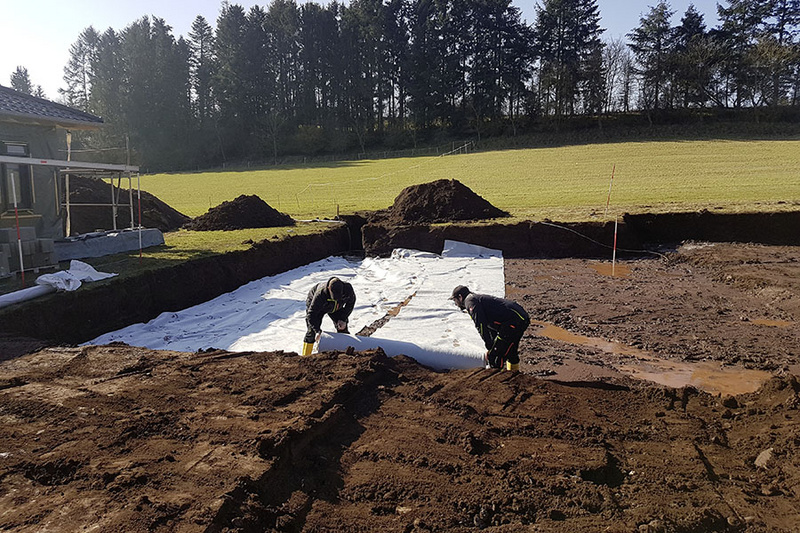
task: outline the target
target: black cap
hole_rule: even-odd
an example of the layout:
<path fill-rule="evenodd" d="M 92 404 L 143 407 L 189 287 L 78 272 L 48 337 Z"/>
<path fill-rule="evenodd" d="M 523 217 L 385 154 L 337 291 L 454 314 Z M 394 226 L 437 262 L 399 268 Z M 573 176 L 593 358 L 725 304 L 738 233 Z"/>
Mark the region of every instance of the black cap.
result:
<path fill-rule="evenodd" d="M 470 292 L 468 287 L 462 285 L 458 285 L 453 289 L 451 297 L 449 299 L 454 301 L 456 297 L 460 296 L 465 298 Z"/>
<path fill-rule="evenodd" d="M 328 280 L 328 288 L 330 296 L 335 300 L 339 300 L 343 297 L 344 291 L 344 284 L 338 277 L 334 277 Z"/>

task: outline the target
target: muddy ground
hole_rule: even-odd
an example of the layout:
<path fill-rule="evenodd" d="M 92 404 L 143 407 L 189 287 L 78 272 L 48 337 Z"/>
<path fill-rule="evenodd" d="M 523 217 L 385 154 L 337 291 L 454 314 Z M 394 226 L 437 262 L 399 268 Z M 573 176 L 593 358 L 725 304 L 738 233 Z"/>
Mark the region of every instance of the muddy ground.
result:
<path fill-rule="evenodd" d="M 0 530 L 5 531 L 493 531 L 800 531 L 800 411 L 800 386 L 796 376 L 800 357 L 800 248 L 729 244 L 687 245 L 673 252 L 616 264 L 586 259 L 506 259 L 507 295 L 521 302 L 536 321 L 523 340 L 520 374 L 481 369 L 436 373 L 402 357 L 389 359 L 378 353 L 333 353 L 303 358 L 291 353 L 163 353 L 126 346 L 51 348 L 0 364 Z M 670 365 L 700 369 L 697 374 L 663 371 L 671 385 L 633 378 Z"/>

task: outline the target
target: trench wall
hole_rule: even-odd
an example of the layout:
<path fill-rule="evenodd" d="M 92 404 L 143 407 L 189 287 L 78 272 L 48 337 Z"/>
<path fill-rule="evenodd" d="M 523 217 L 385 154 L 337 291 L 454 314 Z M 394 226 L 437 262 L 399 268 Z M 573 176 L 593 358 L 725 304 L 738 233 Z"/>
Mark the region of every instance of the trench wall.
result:
<path fill-rule="evenodd" d="M 149 321 L 164 312 L 177 311 L 204 302 L 231 291 L 250 281 L 277 274 L 349 250 L 350 238 L 346 227 L 340 226 L 315 235 L 297 236 L 277 242 L 265 241 L 255 244 L 250 249 L 191 261 L 125 278 L 84 285 L 78 291 L 56 293 L 0 310 L 0 333 L 38 339 L 56 344 L 76 344 L 88 341 L 102 334 L 136 323 Z"/>
<path fill-rule="evenodd" d="M 390 227 L 366 224 L 362 229 L 364 250 L 367 255 L 384 256 L 399 247 L 440 253 L 445 240 L 458 240 L 501 250 L 506 258 L 611 257 L 614 240 L 614 222 L 552 223 L 548 221 L 526 221 L 514 224 L 476 224 Z M 688 213 L 625 215 L 619 222 L 617 232 L 618 256 L 630 255 L 657 245 L 677 243 L 690 240 L 716 242 L 737 242 L 795 246 L 800 245 L 800 212 L 731 214 L 719 214 L 704 211 Z"/>
<path fill-rule="evenodd" d="M 53 294 L 0 310 L 0 336 L 13 335 L 38 339 L 54 344 L 77 344 L 134 323 L 149 321 L 164 312 L 176 311 L 207 301 L 256 279 L 280 273 L 327 257 L 358 249 L 361 243 L 366 256 L 385 256 L 398 247 L 440 253 L 447 239 L 467 242 L 501 250 L 507 258 L 611 257 L 615 223 L 558 223 L 528 221 L 511 224 L 477 224 L 389 227 L 366 224 L 362 216 L 346 218 L 348 224 L 313 235 L 299 236 L 276 242 L 265 241 L 252 246 L 249 250 L 205 258 L 143 273 L 138 276 L 85 285 L 79 291 Z M 702 212 L 655 215 L 625 215 L 618 227 L 618 257 L 648 248 L 657 243 L 675 243 L 687 240 L 719 242 L 750 242 L 777 245 L 800 245 L 800 212 L 765 214 L 724 215 Z"/>
<path fill-rule="evenodd" d="M 389 255 L 394 248 L 409 248 L 441 254 L 445 240 L 456 240 L 501 250 L 506 258 L 575 257 L 605 257 L 611 255 L 614 236 L 614 223 L 554 224 L 547 222 L 521 222 L 515 224 L 453 225 L 386 227 L 368 224 L 362 228 L 365 255 L 382 256 Z M 622 223 L 618 230 L 618 248 L 634 249 L 642 244 Z"/>

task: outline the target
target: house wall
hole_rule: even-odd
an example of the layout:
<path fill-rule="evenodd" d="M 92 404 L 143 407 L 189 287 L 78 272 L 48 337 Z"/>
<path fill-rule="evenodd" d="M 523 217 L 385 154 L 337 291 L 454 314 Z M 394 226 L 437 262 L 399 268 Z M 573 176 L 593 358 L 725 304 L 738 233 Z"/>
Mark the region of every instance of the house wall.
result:
<path fill-rule="evenodd" d="M 34 227 L 37 238 L 52 239 L 59 239 L 64 237 L 62 213 L 59 203 L 58 173 L 53 167 L 31 166 L 30 170 L 33 180 L 33 198 L 32 209 L 19 211 L 21 226 Z M 35 159 L 66 159 L 66 147 L 65 130 L 54 127 L 25 125 L 0 121 L 0 141 L 24 143 L 28 145 L 31 157 Z M 15 216 L 13 209 L 0 214 L 0 228 L 16 226 Z"/>

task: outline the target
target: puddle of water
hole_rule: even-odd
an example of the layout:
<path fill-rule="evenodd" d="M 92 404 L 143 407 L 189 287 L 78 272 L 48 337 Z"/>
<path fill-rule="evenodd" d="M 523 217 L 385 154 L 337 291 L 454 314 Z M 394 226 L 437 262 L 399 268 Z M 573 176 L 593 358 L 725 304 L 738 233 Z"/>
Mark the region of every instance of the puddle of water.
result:
<path fill-rule="evenodd" d="M 771 377 L 771 373 L 735 367 L 723 367 L 718 363 L 706 362 L 690 363 L 675 361 L 662 360 L 644 351 L 621 343 L 575 334 L 549 323 L 538 321 L 531 323 L 542 328 L 534 333 L 539 336 L 567 343 L 594 348 L 613 355 L 634 357 L 636 361 L 608 361 L 613 367 L 636 378 L 652 381 L 670 387 L 677 388 L 691 386 L 712 394 L 727 395 L 735 395 L 754 392 Z"/>
<path fill-rule="evenodd" d="M 530 323 L 541 327 L 536 333 L 536 335 L 554 340 L 598 349 L 610 354 L 635 356 L 641 358 L 649 358 L 650 356 L 645 352 L 634 347 L 600 338 L 596 338 L 575 334 L 564 329 L 549 323 L 540 321 L 532 320 Z"/>
<path fill-rule="evenodd" d="M 793 326 L 795 322 L 789 321 L 776 320 L 762 319 L 757 319 L 749 321 L 753 324 L 756 325 L 771 327 L 785 328 Z"/>
<path fill-rule="evenodd" d="M 599 274 L 608 276 L 619 277 L 628 277 L 631 273 L 631 267 L 617 263 L 615 265 L 611 263 L 591 263 L 588 265 Z"/>
<path fill-rule="evenodd" d="M 664 361 L 641 361 L 633 364 L 625 364 L 617 366 L 619 370 L 628 373 L 634 377 L 651 381 L 673 388 L 680 388 L 686 386 L 691 386 L 712 394 L 725 395 L 735 395 L 756 392 L 771 376 L 769 372 L 751 370 L 735 367 L 722 367 L 719 363 L 705 362 L 691 363 Z"/>

